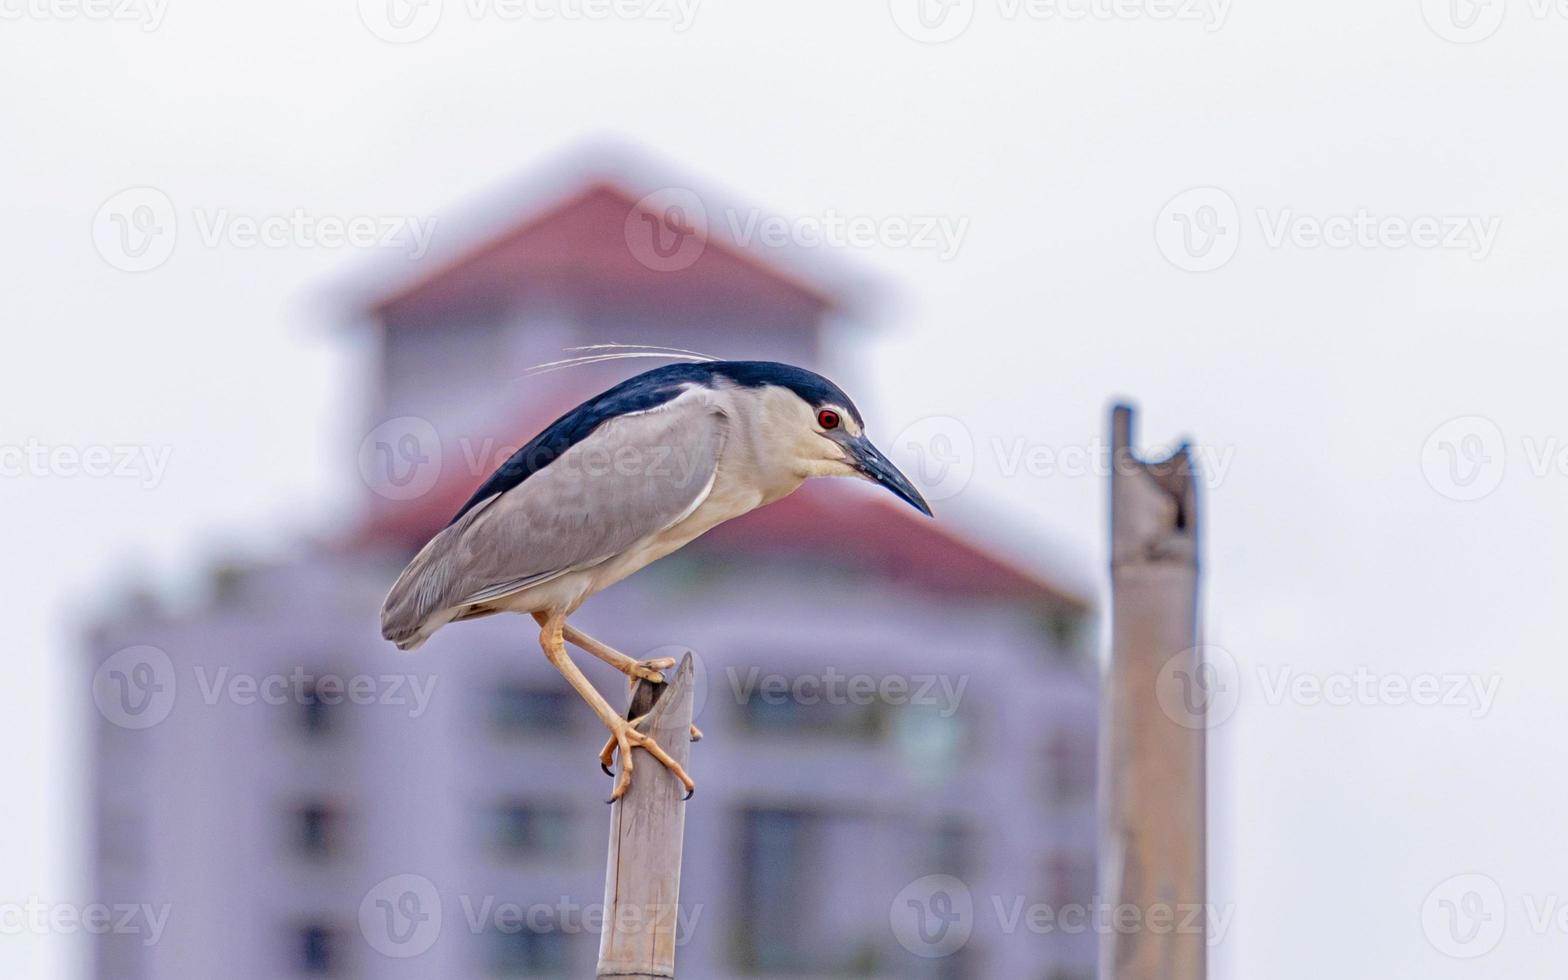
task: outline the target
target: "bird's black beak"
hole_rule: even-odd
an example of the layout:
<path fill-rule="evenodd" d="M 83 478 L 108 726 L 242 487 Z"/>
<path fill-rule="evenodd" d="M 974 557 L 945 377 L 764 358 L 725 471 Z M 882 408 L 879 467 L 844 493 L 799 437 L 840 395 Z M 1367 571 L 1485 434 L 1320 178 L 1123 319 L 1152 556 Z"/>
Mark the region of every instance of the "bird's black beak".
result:
<path fill-rule="evenodd" d="M 928 517 L 932 516 L 932 511 L 923 497 L 910 481 L 864 436 L 859 436 L 848 442 L 853 466 L 868 479 L 881 485 Z"/>

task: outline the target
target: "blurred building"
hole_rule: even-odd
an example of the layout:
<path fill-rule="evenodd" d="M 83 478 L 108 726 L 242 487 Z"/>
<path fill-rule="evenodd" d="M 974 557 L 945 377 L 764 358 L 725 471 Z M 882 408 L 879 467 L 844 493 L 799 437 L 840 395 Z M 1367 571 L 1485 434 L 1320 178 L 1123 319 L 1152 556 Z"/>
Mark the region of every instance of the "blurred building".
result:
<path fill-rule="evenodd" d="M 170 918 L 161 938 L 116 933 L 97 939 L 96 976 L 108 980 L 591 976 L 598 943 L 593 914 L 602 897 L 609 782 L 595 763 L 605 733 L 540 653 L 531 621 L 500 616 L 448 627 L 415 655 L 400 654 L 378 637 L 378 603 L 400 567 L 509 451 L 582 396 L 657 362 L 626 360 L 527 377 L 524 372 L 574 346 L 608 342 L 681 346 L 720 356 L 787 360 L 823 369 L 853 391 L 867 370 L 836 355 L 855 326 L 860 289 L 790 250 L 743 245 L 732 232 L 753 217 L 639 166 L 599 161 L 497 196 L 472 220 L 443 223 L 438 253 L 378 270 L 356 288 L 354 308 L 373 350 L 375 387 L 358 464 L 369 489 L 353 532 L 289 561 L 217 573 L 209 602 L 176 615 L 146 605 L 114 616 L 93 631 L 95 893 L 103 902 L 167 904 Z M 1094 889 L 1096 684 L 1090 605 L 1040 567 L 1013 562 L 939 518 L 931 522 L 872 486 L 834 480 L 729 524 L 590 601 L 574 622 L 637 657 L 691 649 L 701 666 L 697 721 L 708 737 L 694 748 L 682 896 L 688 914 L 679 959 L 682 976 L 1087 978 L 1093 975 L 1094 937 L 1034 932 L 1015 919 L 1019 905 L 1089 903 Z M 927 874 L 953 874 L 971 890 L 970 940 L 951 957 L 915 956 L 891 923 L 900 889 Z M 612 701 L 625 695 L 621 675 L 573 651 Z"/>

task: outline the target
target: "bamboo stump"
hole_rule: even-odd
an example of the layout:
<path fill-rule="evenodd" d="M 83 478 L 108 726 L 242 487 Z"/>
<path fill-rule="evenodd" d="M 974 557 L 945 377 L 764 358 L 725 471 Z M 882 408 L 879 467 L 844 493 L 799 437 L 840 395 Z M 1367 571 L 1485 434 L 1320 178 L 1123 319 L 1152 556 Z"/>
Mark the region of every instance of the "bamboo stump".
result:
<path fill-rule="evenodd" d="M 1111 418 L 1112 471 L 1110 480 L 1112 611 L 1111 655 L 1106 678 L 1102 760 L 1102 895 L 1112 912 L 1130 905 L 1138 909 L 1146 926 L 1124 932 L 1107 928 L 1102 934 L 1101 977 L 1105 980 L 1203 980 L 1206 969 L 1206 937 L 1203 929 L 1157 930 L 1146 927 L 1157 910 L 1201 909 L 1206 923 L 1205 702 L 1170 686 L 1198 678 L 1204 665 L 1197 635 L 1198 527 L 1195 466 L 1186 444 L 1166 460 L 1144 461 L 1134 454 L 1133 409 L 1118 405 Z"/>
<path fill-rule="evenodd" d="M 634 774 L 627 793 L 612 805 L 604 904 L 605 912 L 596 977 L 641 980 L 673 978 L 679 912 L 678 905 L 685 809 L 683 785 L 644 750 L 634 747 Z M 630 718 L 648 714 L 637 728 L 653 737 L 677 763 L 688 767 L 694 691 L 692 655 L 686 654 L 665 685 L 638 681 L 631 698 Z"/>

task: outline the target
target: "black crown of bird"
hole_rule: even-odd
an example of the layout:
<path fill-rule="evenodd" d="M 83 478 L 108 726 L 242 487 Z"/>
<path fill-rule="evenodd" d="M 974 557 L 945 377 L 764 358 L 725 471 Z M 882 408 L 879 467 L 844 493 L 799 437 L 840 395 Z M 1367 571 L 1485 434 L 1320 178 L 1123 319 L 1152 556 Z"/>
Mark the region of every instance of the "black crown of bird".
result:
<path fill-rule="evenodd" d="M 639 661 L 583 633 L 566 621 L 589 597 L 693 540 L 714 526 L 782 498 L 813 477 L 854 477 L 879 484 L 929 517 L 932 512 L 915 486 L 868 440 L 862 414 L 842 388 L 813 371 L 780 362 L 723 360 L 685 349 L 607 344 L 568 350 L 578 355 L 529 369 L 532 375 L 583 365 L 638 358 L 656 358 L 670 362 L 629 378 L 569 410 L 521 447 L 478 487 L 449 523 L 418 552 L 392 586 L 381 612 L 383 636 L 410 651 L 448 623 L 505 612 L 526 613 L 536 620 L 544 654 L 593 710 L 611 733 L 600 755 L 601 768 L 616 778 L 610 801 L 625 795 L 632 773 L 631 747 L 642 747 L 693 792 L 692 780 L 653 739 L 609 705 L 565 652 L 569 643 L 638 679 L 660 684 L 673 659 Z M 619 757 L 619 775 L 609 767 Z"/>

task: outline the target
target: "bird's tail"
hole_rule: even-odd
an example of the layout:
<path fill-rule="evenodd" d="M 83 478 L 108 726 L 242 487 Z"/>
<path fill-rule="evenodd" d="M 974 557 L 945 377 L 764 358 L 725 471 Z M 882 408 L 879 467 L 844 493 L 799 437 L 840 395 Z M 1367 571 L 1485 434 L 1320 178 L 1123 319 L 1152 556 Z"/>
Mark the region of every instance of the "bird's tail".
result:
<path fill-rule="evenodd" d="M 450 567 L 446 560 L 447 550 L 442 544 L 446 530 L 430 541 L 410 562 L 390 589 L 381 611 L 382 636 L 402 650 L 412 650 L 422 645 L 429 636 L 452 619 L 453 611 L 445 609 L 447 588 L 450 583 Z"/>

